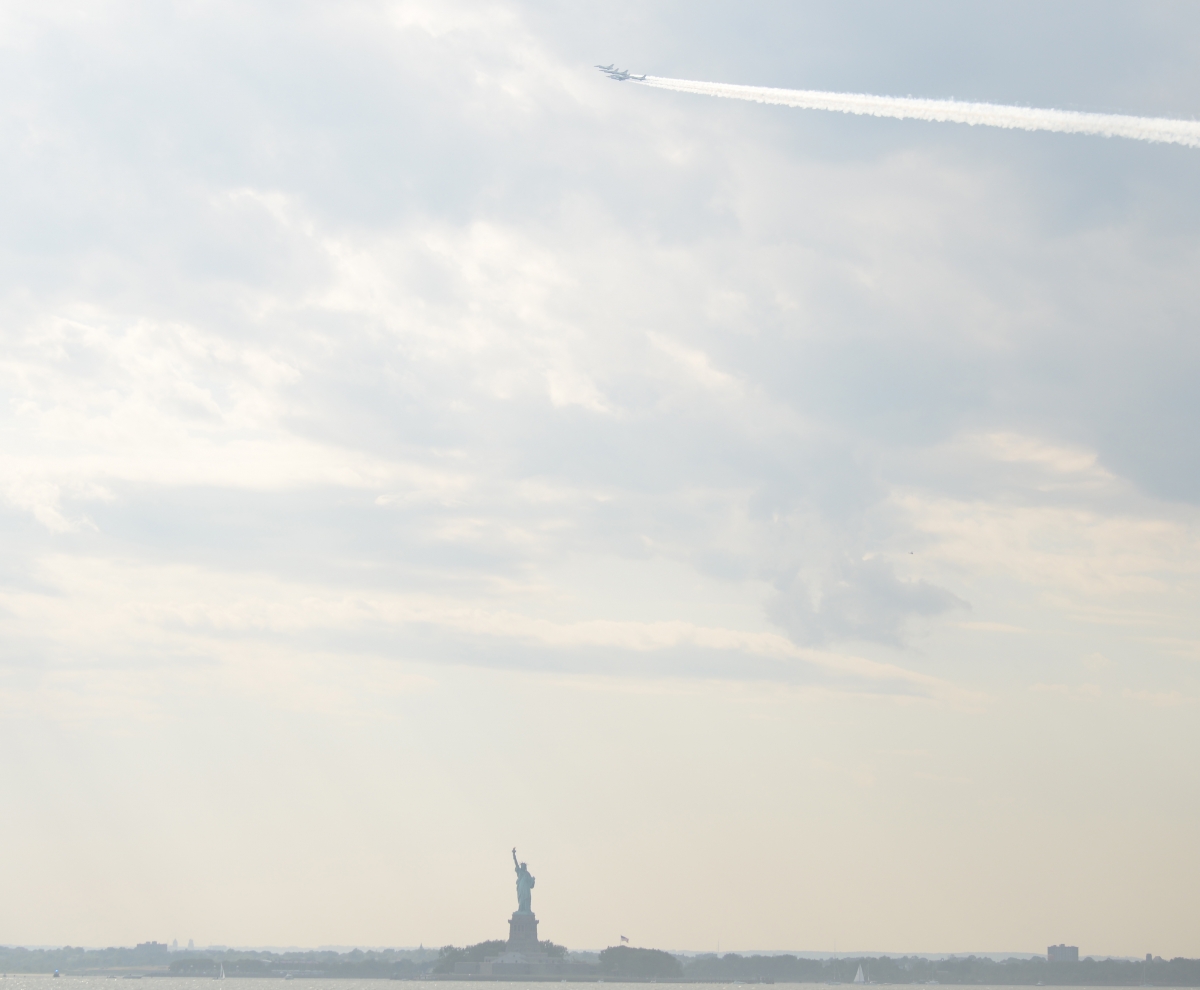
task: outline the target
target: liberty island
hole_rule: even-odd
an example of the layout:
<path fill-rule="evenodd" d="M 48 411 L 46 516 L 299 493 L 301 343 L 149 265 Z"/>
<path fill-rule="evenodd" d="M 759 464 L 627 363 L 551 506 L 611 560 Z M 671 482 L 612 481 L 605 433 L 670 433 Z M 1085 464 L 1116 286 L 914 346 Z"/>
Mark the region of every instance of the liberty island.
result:
<path fill-rule="evenodd" d="M 658 950 L 635 949 L 627 945 L 611 947 L 599 953 L 587 953 L 585 958 L 569 958 L 565 948 L 552 942 L 538 940 L 538 920 L 532 909 L 532 892 L 537 882 L 525 862 L 520 861 L 514 846 L 512 856 L 516 879 L 517 908 L 509 918 L 509 936 L 507 942 L 483 942 L 460 951 L 448 946 L 443 952 L 455 953 L 444 960 L 445 968 L 428 975 L 433 979 L 526 980 L 602 981 L 605 976 L 632 980 L 682 977 L 681 963 L 669 954 Z"/>
<path fill-rule="evenodd" d="M 532 909 L 532 892 L 537 880 L 530 872 L 527 863 L 520 861 L 515 846 L 512 850 L 512 859 L 516 877 L 517 908 L 509 918 L 509 936 L 499 953 L 479 961 L 461 961 L 454 964 L 454 976 L 499 977 L 543 977 L 578 976 L 598 973 L 594 965 L 570 963 L 563 959 L 561 949 L 548 943 L 540 943 L 538 937 L 538 920 Z M 556 950 L 553 955 L 547 949 Z"/>

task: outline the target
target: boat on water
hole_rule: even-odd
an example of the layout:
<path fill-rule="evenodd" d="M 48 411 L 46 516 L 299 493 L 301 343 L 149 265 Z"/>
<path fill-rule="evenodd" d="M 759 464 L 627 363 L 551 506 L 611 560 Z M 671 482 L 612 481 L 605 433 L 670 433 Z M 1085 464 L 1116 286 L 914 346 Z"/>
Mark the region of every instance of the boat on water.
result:
<path fill-rule="evenodd" d="M 223 962 L 219 969 L 219 974 L 213 977 L 214 980 L 222 980 L 226 979 L 223 967 Z"/>

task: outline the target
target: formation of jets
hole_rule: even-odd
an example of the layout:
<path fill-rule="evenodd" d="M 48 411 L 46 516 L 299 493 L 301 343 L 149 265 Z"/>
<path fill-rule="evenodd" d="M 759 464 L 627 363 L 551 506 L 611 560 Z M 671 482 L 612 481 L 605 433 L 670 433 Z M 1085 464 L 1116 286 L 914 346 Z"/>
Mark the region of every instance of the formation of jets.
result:
<path fill-rule="evenodd" d="M 632 75 L 628 70 L 616 69 L 615 63 L 607 66 L 597 65 L 595 67 L 609 76 L 609 78 L 618 81 L 625 81 L 631 79 L 638 81 L 643 81 L 647 78 L 645 74 L 640 76 Z"/>

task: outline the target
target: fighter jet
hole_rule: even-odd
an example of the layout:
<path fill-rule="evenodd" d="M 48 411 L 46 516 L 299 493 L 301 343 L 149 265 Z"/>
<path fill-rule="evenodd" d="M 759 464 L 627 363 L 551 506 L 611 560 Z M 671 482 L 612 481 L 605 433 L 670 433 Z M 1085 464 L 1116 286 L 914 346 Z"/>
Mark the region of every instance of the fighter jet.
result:
<path fill-rule="evenodd" d="M 637 76 L 633 75 L 627 69 L 617 69 L 615 65 L 605 66 L 597 65 L 596 68 L 608 75 L 610 79 L 617 81 L 625 81 L 631 79 L 638 81 L 645 81 L 646 75 Z"/>
<path fill-rule="evenodd" d="M 617 81 L 624 81 L 632 79 L 636 81 L 645 81 L 646 75 L 644 74 L 640 76 L 632 75 L 629 70 L 617 69 L 605 70 L 610 79 Z"/>

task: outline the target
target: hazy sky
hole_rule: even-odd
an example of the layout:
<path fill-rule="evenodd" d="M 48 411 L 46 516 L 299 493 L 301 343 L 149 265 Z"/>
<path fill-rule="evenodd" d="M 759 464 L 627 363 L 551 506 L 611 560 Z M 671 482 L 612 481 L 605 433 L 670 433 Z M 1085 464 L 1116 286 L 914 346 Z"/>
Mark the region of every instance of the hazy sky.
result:
<path fill-rule="evenodd" d="M 530 862 L 542 936 L 581 949 L 616 942 L 689 949 L 1038 950 L 1063 940 L 1088 953 L 1198 955 L 1200 676 L 1199 151 L 1125 141 L 854 117 L 718 100 L 610 83 L 593 62 L 686 78 L 1180 117 L 1200 116 L 1200 8 L 1188 3 L 456 3 L 38 2 L 0 7 L 0 746 L 0 939 L 7 943 L 461 944 L 505 936 L 515 902 L 510 847 Z"/>

